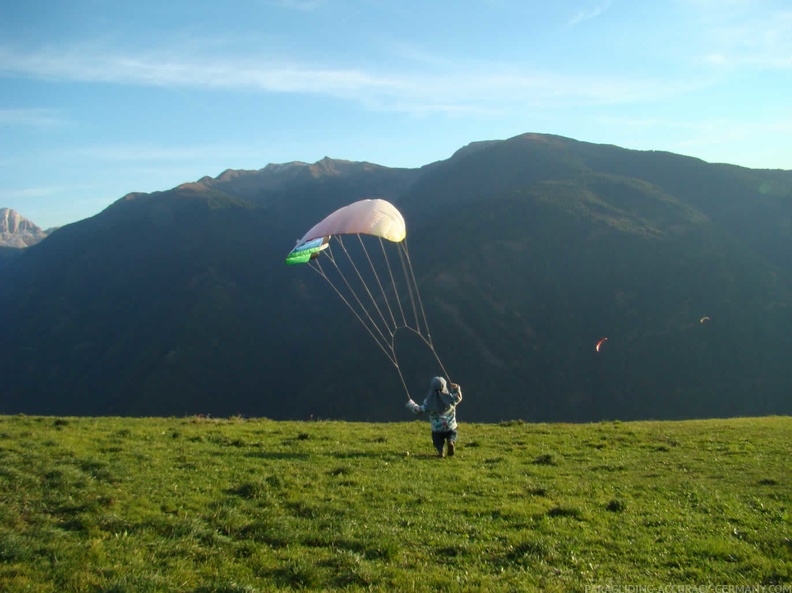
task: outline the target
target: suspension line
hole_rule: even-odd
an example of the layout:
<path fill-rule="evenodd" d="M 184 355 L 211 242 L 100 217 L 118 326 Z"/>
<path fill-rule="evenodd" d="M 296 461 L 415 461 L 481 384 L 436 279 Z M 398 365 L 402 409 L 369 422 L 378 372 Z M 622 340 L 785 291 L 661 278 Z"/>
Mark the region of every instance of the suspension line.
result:
<path fill-rule="evenodd" d="M 395 337 L 398 330 L 404 329 L 417 336 L 430 350 L 443 375 L 450 383 L 451 379 L 432 341 L 425 309 L 418 287 L 407 246 L 406 239 L 398 244 L 398 251 L 405 287 L 412 311 L 413 323 L 408 322 L 398 285 L 386 250 L 381 238 L 379 240 L 396 304 L 391 306 L 388 295 L 368 250 L 359 236 L 361 247 L 382 296 L 383 308 L 387 307 L 387 312 L 391 319 L 389 323 L 367 283 L 340 237 L 335 236 L 359 282 L 384 326 L 382 329 L 346 276 L 329 244 L 320 258 L 309 261 L 309 267 L 319 274 L 333 289 L 384 353 L 396 370 L 406 394 L 410 399 L 410 393 L 399 364 L 396 350 Z M 335 273 L 342 282 L 350 296 L 345 295 L 325 271 L 321 264 L 322 257 L 326 257 L 335 269 Z M 397 322 L 394 310 L 397 306 L 401 319 L 401 323 Z"/>

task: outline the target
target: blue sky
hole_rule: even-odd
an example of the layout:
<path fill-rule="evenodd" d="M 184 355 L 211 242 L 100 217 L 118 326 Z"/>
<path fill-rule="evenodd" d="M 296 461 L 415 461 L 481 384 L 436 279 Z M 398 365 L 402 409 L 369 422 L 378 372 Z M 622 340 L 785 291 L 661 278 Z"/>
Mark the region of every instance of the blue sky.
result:
<path fill-rule="evenodd" d="M 543 132 L 636 149 L 669 151 L 748 167 L 792 169 L 792 4 L 787 0 L 559 0 L 555 2 L 524 0 L 137 0 L 29 0 L 0 6 L 0 207 L 10 207 L 45 229 L 91 217 L 128 192 L 163 190 L 229 169 L 259 169 L 270 163 L 319 160 L 324 157 L 368 161 L 391 167 L 415 167 L 446 158 L 471 141 L 508 138 L 526 132 Z"/>

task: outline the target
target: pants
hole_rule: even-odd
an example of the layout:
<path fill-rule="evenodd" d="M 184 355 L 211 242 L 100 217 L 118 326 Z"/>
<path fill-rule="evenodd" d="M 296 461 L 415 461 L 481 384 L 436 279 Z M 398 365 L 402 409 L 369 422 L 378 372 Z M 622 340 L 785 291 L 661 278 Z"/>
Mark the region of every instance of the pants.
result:
<path fill-rule="evenodd" d="M 448 431 L 432 432 L 432 441 L 434 446 L 438 453 L 442 453 L 443 451 L 446 440 L 450 443 L 456 441 L 457 437 L 457 430 Z"/>

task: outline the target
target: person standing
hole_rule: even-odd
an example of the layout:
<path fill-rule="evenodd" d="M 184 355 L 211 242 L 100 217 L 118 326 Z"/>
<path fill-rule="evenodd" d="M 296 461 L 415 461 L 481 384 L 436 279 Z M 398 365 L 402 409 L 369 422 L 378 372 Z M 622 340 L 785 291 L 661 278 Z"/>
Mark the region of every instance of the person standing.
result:
<path fill-rule="evenodd" d="M 455 453 L 455 445 L 458 436 L 456 414 L 456 407 L 462 400 L 461 388 L 458 384 L 450 383 L 450 389 L 444 377 L 434 377 L 430 382 L 430 389 L 423 403 L 419 405 L 409 397 L 406 405 L 407 409 L 417 415 L 427 414 L 431 425 L 432 441 L 439 457 L 445 457 L 444 450 L 447 442 L 447 454 L 452 457 Z"/>

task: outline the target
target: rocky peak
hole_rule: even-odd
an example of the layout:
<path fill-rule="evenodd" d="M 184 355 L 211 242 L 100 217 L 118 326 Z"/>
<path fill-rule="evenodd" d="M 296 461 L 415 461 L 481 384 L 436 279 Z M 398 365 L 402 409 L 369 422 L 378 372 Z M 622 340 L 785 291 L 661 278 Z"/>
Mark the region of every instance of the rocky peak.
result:
<path fill-rule="evenodd" d="M 43 231 L 38 226 L 23 217 L 14 210 L 7 208 L 0 208 L 0 232 L 11 233 L 17 233 Z"/>
<path fill-rule="evenodd" d="M 42 229 L 13 210 L 8 208 L 0 208 L 0 246 L 19 248 L 27 247 L 37 243 L 47 236 L 47 232 Z"/>

